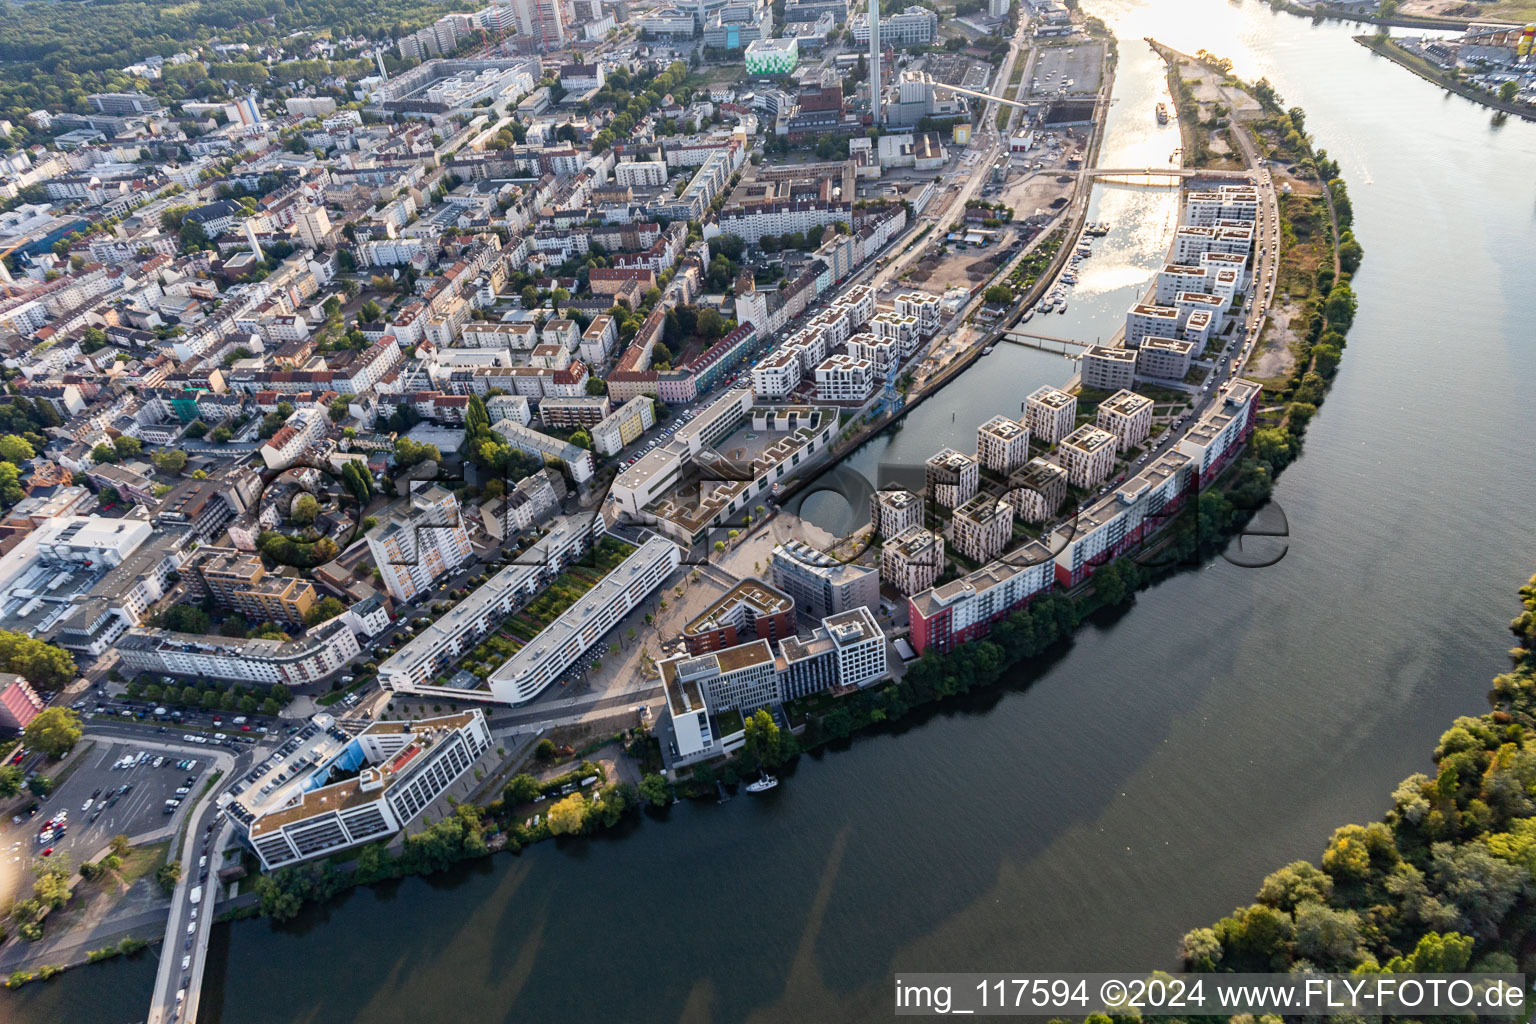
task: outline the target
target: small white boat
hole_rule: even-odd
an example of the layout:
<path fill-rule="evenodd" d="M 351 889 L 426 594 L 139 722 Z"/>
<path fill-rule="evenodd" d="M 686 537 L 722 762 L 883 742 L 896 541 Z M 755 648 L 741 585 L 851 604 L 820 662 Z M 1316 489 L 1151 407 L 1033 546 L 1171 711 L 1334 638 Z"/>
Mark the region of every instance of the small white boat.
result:
<path fill-rule="evenodd" d="M 765 792 L 774 788 L 778 785 L 778 781 L 776 777 L 769 775 L 764 775 L 760 779 L 749 784 L 744 787 L 747 793 L 758 793 Z"/>
<path fill-rule="evenodd" d="M 1061 303 L 1057 310 L 1058 313 L 1065 314 L 1067 311 L 1068 305 L 1065 298 Z"/>

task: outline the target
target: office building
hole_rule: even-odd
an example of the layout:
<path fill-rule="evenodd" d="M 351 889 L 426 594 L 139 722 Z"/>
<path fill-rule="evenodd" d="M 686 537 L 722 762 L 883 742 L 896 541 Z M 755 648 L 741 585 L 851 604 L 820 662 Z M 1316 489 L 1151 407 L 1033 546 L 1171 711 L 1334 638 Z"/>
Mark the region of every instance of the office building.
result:
<path fill-rule="evenodd" d="M 910 46 L 931 44 L 936 37 L 938 29 L 938 16 L 932 9 L 910 6 L 900 13 L 879 16 L 877 27 L 878 40 L 882 47 L 901 48 Z M 850 20 L 850 26 L 856 43 L 867 46 L 871 40 L 871 17 L 867 15 L 855 15 Z"/>
<path fill-rule="evenodd" d="M 907 596 L 929 588 L 935 584 L 945 565 L 945 549 L 943 536 L 913 524 L 897 535 L 887 539 L 880 549 L 880 573 L 882 581 Z"/>
<path fill-rule="evenodd" d="M 752 639 L 774 641 L 796 634 L 795 602 L 789 595 L 756 578 L 748 578 L 735 585 L 723 596 L 683 628 L 682 637 L 689 653 L 695 655 L 737 646 Z"/>
<path fill-rule="evenodd" d="M 793 73 L 798 63 L 798 36 L 789 36 L 782 38 L 756 39 L 748 43 L 744 51 L 745 72 L 750 76 L 785 76 Z"/>
<path fill-rule="evenodd" d="M 999 414 L 978 427 L 977 442 L 977 457 L 981 465 L 996 472 L 1006 475 L 1025 463 L 1029 457 L 1029 433 L 1020 423 Z"/>
<path fill-rule="evenodd" d="M 1047 444 L 1054 444 L 1071 433 L 1075 426 L 1077 401 L 1073 395 L 1049 386 L 1042 386 L 1026 398 L 1024 423 L 1030 437 Z"/>
<path fill-rule="evenodd" d="M 365 537 L 388 592 L 396 601 L 407 602 L 429 592 L 436 581 L 456 569 L 470 558 L 472 553 L 457 501 L 452 492 L 435 484 L 413 492 L 404 507 L 392 509 Z"/>
<path fill-rule="evenodd" d="M 875 608 L 879 603 L 879 574 L 875 568 L 842 562 L 799 541 L 790 540 L 775 546 L 771 555 L 772 576 L 775 587 L 792 597 L 798 610 L 811 617 L 822 618 L 860 607 Z"/>
<path fill-rule="evenodd" d="M 1118 451 L 1122 454 L 1139 445 L 1150 435 L 1153 417 L 1153 403 L 1150 398 L 1128 390 L 1120 390 L 1100 404 L 1096 419 L 1097 426 L 1116 437 Z"/>
<path fill-rule="evenodd" d="M 1058 455 L 1068 475 L 1068 484 L 1083 489 L 1095 487 L 1107 477 L 1113 468 L 1116 455 L 1116 437 L 1097 427 L 1085 424 L 1063 439 L 1058 449 Z"/>
<path fill-rule="evenodd" d="M 254 780 L 229 808 L 229 817 L 245 835 L 267 871 L 349 849 L 365 843 L 383 841 L 409 826 L 471 768 L 493 744 L 483 711 L 472 709 L 461 713 L 407 722 L 374 722 L 336 749 L 335 736 L 346 736 L 322 716 L 329 728 L 312 747 L 306 739 L 305 754 L 320 750 L 329 754 L 319 767 L 295 762 L 293 770 Z"/>

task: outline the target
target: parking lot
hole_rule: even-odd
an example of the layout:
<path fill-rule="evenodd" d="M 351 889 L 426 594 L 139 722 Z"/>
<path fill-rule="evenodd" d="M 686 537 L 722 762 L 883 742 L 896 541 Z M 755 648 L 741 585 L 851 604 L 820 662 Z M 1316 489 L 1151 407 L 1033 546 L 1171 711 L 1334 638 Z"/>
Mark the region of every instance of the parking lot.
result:
<path fill-rule="evenodd" d="M 212 759 L 157 747 L 154 743 L 98 738 L 84 760 L 30 817 L 4 823 L 4 841 L 7 855 L 26 868 L 50 851 L 49 856 L 68 855 L 70 863 L 76 866 L 99 852 L 115 834 L 137 836 L 164 828 L 174 821 L 174 812 L 187 805 L 182 797 L 195 797 Z M 62 813 L 64 827 L 43 840 L 43 827 Z M 181 801 L 167 814 L 167 800 Z M 196 761 L 190 768 L 178 767 L 189 759 Z M 132 767 L 120 767 L 132 759 Z M 179 788 L 190 792 L 178 796 Z"/>
<path fill-rule="evenodd" d="M 1048 47 L 1040 49 L 1034 65 L 1031 92 L 1035 94 L 1054 94 L 1064 89 L 1069 94 L 1095 94 L 1099 87 L 1102 62 L 1101 47 L 1097 44 L 1082 44 L 1070 47 Z"/>

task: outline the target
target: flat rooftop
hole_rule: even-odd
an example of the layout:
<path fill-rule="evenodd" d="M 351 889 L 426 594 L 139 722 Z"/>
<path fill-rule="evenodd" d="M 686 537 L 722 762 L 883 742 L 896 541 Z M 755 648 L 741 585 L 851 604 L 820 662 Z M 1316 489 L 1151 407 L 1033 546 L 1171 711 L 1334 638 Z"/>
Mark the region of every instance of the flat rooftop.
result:
<path fill-rule="evenodd" d="M 683 627 L 683 634 L 689 636 L 720 629 L 720 616 L 744 604 L 758 614 L 771 615 L 790 610 L 794 607 L 793 598 L 757 579 L 746 579 L 737 584 L 701 614 Z"/>

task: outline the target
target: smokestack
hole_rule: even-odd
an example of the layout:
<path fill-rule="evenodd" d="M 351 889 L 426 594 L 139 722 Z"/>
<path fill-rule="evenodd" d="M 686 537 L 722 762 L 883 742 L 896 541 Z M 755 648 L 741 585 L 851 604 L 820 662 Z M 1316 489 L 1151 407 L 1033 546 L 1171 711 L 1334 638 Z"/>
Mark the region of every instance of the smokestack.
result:
<path fill-rule="evenodd" d="M 870 49 L 869 62 L 871 97 L 871 106 L 874 125 L 879 126 L 882 120 L 881 103 L 881 52 L 879 26 L 880 8 L 880 0 L 868 0 L 868 16 L 870 31 Z"/>
<path fill-rule="evenodd" d="M 388 81 L 388 75 L 382 57 L 382 48 L 376 51 L 376 60 L 378 69 L 381 77 L 384 81 Z"/>

